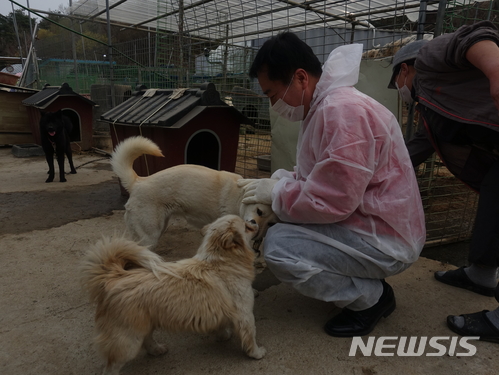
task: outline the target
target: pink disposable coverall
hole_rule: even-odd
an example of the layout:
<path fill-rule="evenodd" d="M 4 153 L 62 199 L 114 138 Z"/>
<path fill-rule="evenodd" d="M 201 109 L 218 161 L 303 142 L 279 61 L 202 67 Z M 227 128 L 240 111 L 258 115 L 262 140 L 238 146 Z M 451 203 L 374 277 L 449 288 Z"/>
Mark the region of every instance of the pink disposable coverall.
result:
<path fill-rule="evenodd" d="M 362 50 L 362 44 L 341 46 L 332 51 L 323 67 L 323 73 L 316 87 L 309 111 L 300 128 L 297 150 L 297 162 L 293 172 L 278 170 L 271 177 L 279 179 L 272 191 L 272 208 L 285 224 L 279 224 L 269 229 L 264 246 L 267 263 L 277 277 L 295 287 L 304 294 L 323 300 L 334 301 L 341 307 L 348 306 L 353 309 L 363 309 L 376 303 L 382 291 L 380 279 L 400 272 L 416 261 L 425 242 L 425 223 L 421 200 L 413 168 L 397 120 L 390 111 L 370 97 L 363 94 L 353 87 L 358 80 Z M 319 273 L 323 273 L 318 281 L 308 280 Z M 362 259 L 363 265 L 358 266 L 358 259 Z M 340 286 L 348 290 L 337 291 Z M 356 272 L 356 266 L 363 269 Z"/>

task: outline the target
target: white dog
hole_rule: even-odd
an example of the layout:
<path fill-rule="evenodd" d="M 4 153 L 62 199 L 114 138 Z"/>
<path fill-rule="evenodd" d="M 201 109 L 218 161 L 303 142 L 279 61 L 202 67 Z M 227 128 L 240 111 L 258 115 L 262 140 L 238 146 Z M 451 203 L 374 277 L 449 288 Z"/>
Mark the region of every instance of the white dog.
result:
<path fill-rule="evenodd" d="M 156 144 L 147 138 L 137 136 L 128 138 L 118 144 L 113 153 L 111 163 L 113 170 L 120 179 L 122 186 L 129 192 L 130 196 L 125 206 L 125 220 L 127 228 L 135 240 L 154 249 L 173 215 L 183 216 L 190 225 L 200 228 L 212 222 L 223 215 L 232 214 L 238 215 L 246 221 L 252 221 L 259 225 L 260 231 L 254 240 L 260 240 L 264 236 L 269 224 L 277 221 L 277 217 L 268 205 L 256 204 L 241 204 L 245 190 L 236 183 L 243 176 L 225 171 L 218 171 L 202 166 L 188 164 L 175 166 L 155 173 L 147 177 L 138 177 L 133 168 L 133 163 L 135 159 L 144 154 L 162 157 L 162 152 Z"/>
<path fill-rule="evenodd" d="M 249 241 L 257 232 L 257 225 L 243 221 L 239 216 L 226 215 L 203 229 L 205 235 L 195 257 L 174 262 L 165 262 L 156 254 L 134 242 L 124 239 L 102 240 L 88 251 L 82 267 L 82 281 L 89 293 L 91 301 L 97 304 L 96 314 L 97 346 L 108 362 L 103 374 L 118 374 L 122 366 L 137 355 L 143 346 L 149 354 L 158 355 L 167 353 L 167 347 L 156 342 L 152 337 L 155 328 L 173 331 L 192 331 L 200 333 L 216 332 L 221 340 L 230 339 L 232 329 L 241 340 L 243 350 L 252 358 L 261 359 L 265 354 L 265 349 L 257 345 L 255 337 L 256 333 L 253 311 L 254 299 L 252 285 L 255 276 L 254 263 L 255 254 L 249 246 Z"/>

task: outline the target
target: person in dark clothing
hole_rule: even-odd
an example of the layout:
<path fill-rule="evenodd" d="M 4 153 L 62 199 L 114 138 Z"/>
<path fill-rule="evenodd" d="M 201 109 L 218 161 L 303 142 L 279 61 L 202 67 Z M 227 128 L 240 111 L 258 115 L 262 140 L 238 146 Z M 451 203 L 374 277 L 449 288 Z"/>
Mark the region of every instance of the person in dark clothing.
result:
<path fill-rule="evenodd" d="M 484 21 L 471 25 L 463 26 L 454 32 L 442 35 L 430 41 L 420 40 L 404 46 L 394 57 L 393 73 L 388 87 L 397 89 L 404 102 L 417 101 L 416 109 L 419 113 L 421 125 L 418 132 L 407 144 L 413 165 L 418 165 L 436 151 L 449 171 L 471 188 L 480 194 L 476 218 L 469 251 L 469 266 L 446 272 L 436 272 L 435 277 L 438 281 L 486 296 L 495 296 L 499 300 L 499 290 L 497 286 L 497 272 L 499 264 L 499 31 L 492 22 Z M 480 336 L 482 340 L 499 342 L 499 309 L 447 317 L 447 323 L 450 329 L 459 334 L 467 336 Z"/>

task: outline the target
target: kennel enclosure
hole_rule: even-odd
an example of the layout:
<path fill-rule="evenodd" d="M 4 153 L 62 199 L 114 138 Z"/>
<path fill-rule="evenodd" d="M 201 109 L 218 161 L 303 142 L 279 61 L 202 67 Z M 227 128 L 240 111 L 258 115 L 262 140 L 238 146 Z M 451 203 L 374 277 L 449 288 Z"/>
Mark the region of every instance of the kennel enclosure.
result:
<path fill-rule="evenodd" d="M 268 113 L 268 102 L 255 80 L 248 78 L 248 69 L 258 49 L 269 36 L 287 30 L 294 32 L 311 46 L 320 61 L 324 61 L 331 50 L 340 45 L 358 43 L 363 44 L 364 58 L 359 89 L 390 107 L 399 120 L 404 134 L 409 137 L 416 122 L 395 93 L 387 89 L 382 77 L 391 71 L 391 58 L 399 48 L 412 40 L 437 37 L 442 33 L 451 32 L 460 26 L 486 19 L 498 24 L 499 1 L 411 0 L 305 1 L 252 0 L 77 0 L 62 18 L 79 22 L 64 24 L 79 34 L 66 32 L 34 42 L 40 63 L 39 84 L 69 82 L 81 95 L 90 93 L 92 85 L 106 85 L 110 103 L 122 103 L 118 87 L 143 85 L 162 90 L 172 90 L 185 87 L 195 89 L 205 82 L 212 82 L 220 94 L 220 99 L 252 121 L 251 125 L 240 123 L 235 171 L 249 178 L 269 177 L 270 172 L 257 163 L 269 155 L 276 161 L 275 133 Z M 426 216 L 428 232 L 428 244 L 466 240 L 471 234 L 478 196 L 456 180 L 435 156 L 418 168 L 417 175 Z M 108 33 L 98 43 L 85 35 L 90 24 L 99 25 Z M 125 39 L 119 37 L 132 30 L 142 33 L 140 37 Z M 291 143 L 297 137 L 289 137 Z"/>

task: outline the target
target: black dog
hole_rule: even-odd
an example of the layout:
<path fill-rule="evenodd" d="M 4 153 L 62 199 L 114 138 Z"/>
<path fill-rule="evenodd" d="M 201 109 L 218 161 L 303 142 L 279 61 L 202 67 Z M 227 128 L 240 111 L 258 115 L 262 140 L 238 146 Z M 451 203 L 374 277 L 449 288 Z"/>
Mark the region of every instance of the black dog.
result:
<path fill-rule="evenodd" d="M 50 112 L 43 113 L 40 122 L 40 131 L 42 147 L 44 151 L 49 168 L 47 180 L 44 182 L 53 182 L 55 173 L 54 164 L 54 150 L 56 155 L 59 168 L 60 182 L 66 182 L 64 170 L 64 155 L 66 155 L 71 169 L 71 174 L 77 174 L 76 170 L 73 165 L 71 145 L 70 144 L 70 135 L 72 128 L 72 124 L 69 118 L 63 115 L 61 110 L 54 113 Z"/>

